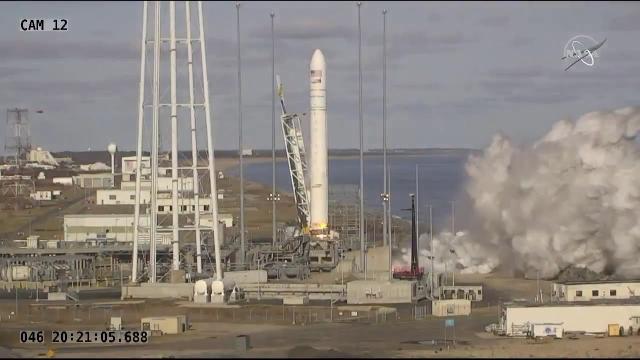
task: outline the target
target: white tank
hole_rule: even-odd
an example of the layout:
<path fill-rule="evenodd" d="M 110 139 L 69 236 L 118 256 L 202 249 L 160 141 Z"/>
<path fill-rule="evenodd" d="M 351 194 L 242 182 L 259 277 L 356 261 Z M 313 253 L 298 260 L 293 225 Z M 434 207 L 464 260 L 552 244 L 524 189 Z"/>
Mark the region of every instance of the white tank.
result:
<path fill-rule="evenodd" d="M 211 284 L 211 294 L 215 296 L 219 296 L 224 294 L 227 291 L 231 291 L 235 285 L 235 282 L 231 280 L 227 279 L 223 279 L 222 281 L 213 281 Z"/>
<path fill-rule="evenodd" d="M 194 287 L 194 294 L 197 295 L 206 295 L 210 293 L 211 289 L 211 285 L 213 281 L 213 279 L 203 279 L 195 282 Z"/>
<path fill-rule="evenodd" d="M 328 164 L 326 102 L 326 64 L 324 56 L 320 49 L 316 49 L 313 54 L 310 64 L 310 146 L 311 150 L 310 169 L 310 226 L 311 230 L 322 230 L 328 227 Z"/>
<path fill-rule="evenodd" d="M 12 272 L 12 280 L 17 281 L 24 281 L 29 280 L 30 273 L 31 271 L 30 267 L 22 265 L 14 265 L 13 264 L 11 274 Z"/>

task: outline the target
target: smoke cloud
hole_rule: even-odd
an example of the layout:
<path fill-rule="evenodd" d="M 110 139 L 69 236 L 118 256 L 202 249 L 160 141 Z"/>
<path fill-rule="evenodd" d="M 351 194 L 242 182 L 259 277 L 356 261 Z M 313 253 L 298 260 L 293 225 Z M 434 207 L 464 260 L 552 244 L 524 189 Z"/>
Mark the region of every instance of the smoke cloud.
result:
<path fill-rule="evenodd" d="M 553 277 L 568 266 L 585 267 L 593 271 L 625 277 L 640 276 L 640 154 L 635 140 L 640 128 L 640 108 L 629 107 L 613 111 L 589 112 L 573 122 L 566 120 L 557 122 L 547 134 L 532 146 L 519 148 L 503 135 L 495 135 L 489 147 L 480 155 L 470 156 L 465 167 L 469 178 L 466 190 L 472 212 L 467 232 L 458 234 L 442 233 L 434 237 L 436 257 L 444 258 L 450 248 L 456 252 L 454 259 L 468 272 L 489 272 L 497 267 L 524 272 L 526 276 L 534 277 L 538 271 L 541 277 Z M 423 250 L 422 264 L 427 264 L 428 251 Z M 421 243 L 428 241 L 423 233 Z"/>

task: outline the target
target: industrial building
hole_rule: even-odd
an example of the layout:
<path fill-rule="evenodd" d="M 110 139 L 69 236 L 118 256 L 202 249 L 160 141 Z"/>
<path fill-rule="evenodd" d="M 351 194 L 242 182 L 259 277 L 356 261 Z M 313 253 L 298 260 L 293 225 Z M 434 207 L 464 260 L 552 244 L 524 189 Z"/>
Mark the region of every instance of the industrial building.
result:
<path fill-rule="evenodd" d="M 442 285 L 438 287 L 438 292 L 440 295 L 440 299 L 467 299 L 473 301 L 482 301 L 483 298 L 482 293 L 482 285 Z"/>
<path fill-rule="evenodd" d="M 610 324 L 618 324 L 626 334 L 631 328 L 635 333 L 640 327 L 640 303 L 611 303 L 592 302 L 588 303 L 560 303 L 547 305 L 543 304 L 505 304 L 502 309 L 502 313 L 499 326 L 505 334 L 511 336 L 518 336 L 525 335 L 534 324 L 558 324 L 566 332 L 607 333 Z"/>
<path fill-rule="evenodd" d="M 54 158 L 50 152 L 45 150 L 41 147 L 37 147 L 29 151 L 28 157 L 28 161 L 37 163 L 42 164 L 46 164 L 54 166 L 60 165 L 56 158 Z"/>
<path fill-rule="evenodd" d="M 110 173 L 93 173 L 91 174 L 81 174 L 73 177 L 73 183 L 83 188 L 99 189 L 102 188 L 114 188 L 114 175 Z"/>
<path fill-rule="evenodd" d="M 571 302 L 590 301 L 608 299 L 629 299 L 633 297 L 640 296 L 640 280 L 635 281 L 607 281 L 575 282 L 557 282 L 553 284 L 552 297 L 555 301 L 566 301 Z"/>
<path fill-rule="evenodd" d="M 99 239 L 106 241 L 119 242 L 133 242 L 133 225 L 134 219 L 133 214 L 68 214 L 64 216 L 64 237 L 65 241 L 82 242 Z M 159 234 L 159 241 L 162 243 L 170 242 L 171 238 L 171 234 Z M 140 223 L 141 227 L 148 227 L 149 221 L 149 216 L 140 216 Z M 141 241 L 149 241 L 149 237 L 148 233 L 143 233 L 139 235 Z"/>
<path fill-rule="evenodd" d="M 177 315 L 175 316 L 151 317 L 146 317 L 141 319 L 141 330 L 145 331 L 158 332 L 162 335 L 167 334 L 176 334 L 185 332 L 188 328 L 188 324 L 187 319 L 185 315 Z"/>
<path fill-rule="evenodd" d="M 52 180 L 53 184 L 58 184 L 66 186 L 71 186 L 74 184 L 74 180 L 73 177 L 54 177 Z"/>
<path fill-rule="evenodd" d="M 193 183 L 193 178 L 189 177 L 178 177 L 178 191 L 183 192 L 192 192 L 194 188 Z M 162 192 L 171 192 L 172 181 L 171 177 L 165 177 L 157 177 L 157 191 Z M 135 179 L 131 180 L 126 179 L 123 174 L 123 180 L 120 185 L 120 190 L 135 190 Z M 141 190 L 150 191 L 151 187 L 151 181 L 146 179 L 141 179 Z"/>
<path fill-rule="evenodd" d="M 123 177 L 123 181 L 129 181 L 133 178 L 131 175 L 135 174 L 135 172 L 137 161 L 137 156 L 130 156 L 126 157 L 121 157 L 121 172 Z M 143 175 L 150 175 L 151 162 L 149 156 L 141 156 L 141 166 Z"/>
<path fill-rule="evenodd" d="M 96 193 L 96 204 L 101 205 L 135 205 L 135 190 L 119 190 L 98 190 Z M 157 210 L 159 214 L 166 213 L 171 213 L 172 209 L 172 200 L 169 194 L 159 194 L 157 200 Z M 178 209 L 179 213 L 195 213 L 195 200 L 192 196 L 188 198 L 180 198 Z M 208 197 L 200 197 L 199 202 L 200 212 L 210 212 L 211 199 Z M 150 200 L 150 192 L 141 192 L 140 204 L 149 204 Z"/>
<path fill-rule="evenodd" d="M 347 304 L 381 304 L 404 303 L 410 303 L 421 298 L 426 298 L 426 287 L 421 283 L 417 281 L 413 281 L 395 280 L 391 281 L 365 280 L 347 282 Z"/>
<path fill-rule="evenodd" d="M 431 301 L 432 311 L 432 315 L 441 317 L 450 316 L 454 316 L 471 315 L 471 300 L 465 299 L 439 299 Z"/>
<path fill-rule="evenodd" d="M 133 242 L 133 232 L 134 214 L 68 214 L 64 216 L 64 240 L 74 242 L 98 241 L 115 242 Z M 158 233 L 158 241 L 162 244 L 167 244 L 171 242 L 172 237 L 172 233 L 167 232 Z M 142 229 L 148 228 L 149 224 L 149 215 L 140 215 L 140 225 Z M 201 216 L 201 226 L 211 226 L 211 221 L 210 216 Z M 225 222 L 220 222 L 219 227 L 222 235 L 224 232 L 224 228 L 229 222 L 230 215 L 225 214 Z M 144 243 L 149 241 L 149 236 L 148 232 L 140 232 L 139 241 Z"/>

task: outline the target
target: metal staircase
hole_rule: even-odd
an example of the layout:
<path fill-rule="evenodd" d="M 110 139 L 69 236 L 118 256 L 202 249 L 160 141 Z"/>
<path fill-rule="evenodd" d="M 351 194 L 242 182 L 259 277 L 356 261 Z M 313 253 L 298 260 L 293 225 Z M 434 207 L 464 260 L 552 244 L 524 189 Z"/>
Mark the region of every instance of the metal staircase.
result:
<path fill-rule="evenodd" d="M 307 170 L 306 154 L 299 115 L 287 113 L 284 101 L 283 92 L 283 88 L 278 74 L 277 79 L 277 88 L 282 111 L 281 120 L 289 169 L 294 195 L 299 223 L 304 233 L 306 233 L 309 225 L 309 211 L 308 194 L 305 182 L 305 174 Z"/>

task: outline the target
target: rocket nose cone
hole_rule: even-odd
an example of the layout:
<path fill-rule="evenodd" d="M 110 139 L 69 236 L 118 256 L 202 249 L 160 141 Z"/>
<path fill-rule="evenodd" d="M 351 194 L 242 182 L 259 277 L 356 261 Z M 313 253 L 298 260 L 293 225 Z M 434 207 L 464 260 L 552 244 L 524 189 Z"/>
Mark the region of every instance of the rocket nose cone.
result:
<path fill-rule="evenodd" d="M 313 53 L 311 61 L 310 66 L 313 69 L 324 69 L 326 66 L 324 55 L 320 49 L 315 49 L 314 53 Z"/>

